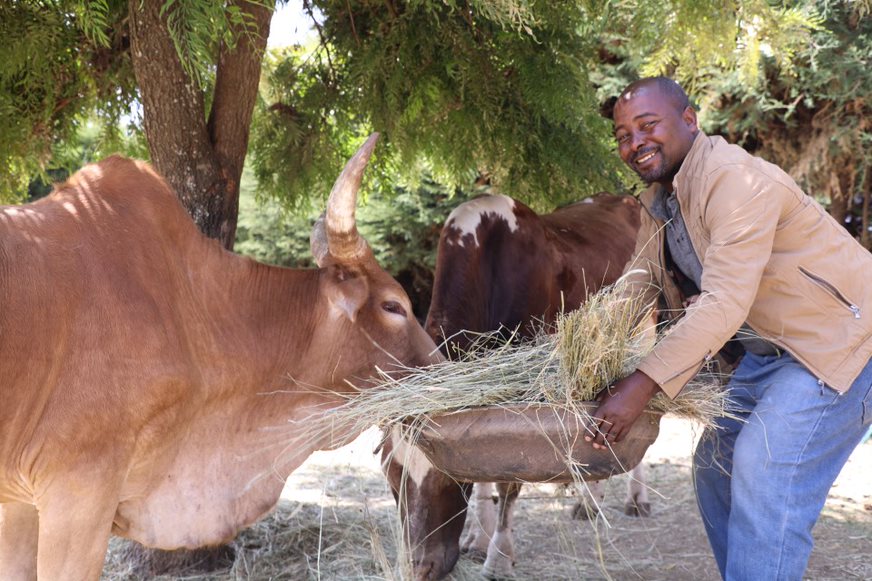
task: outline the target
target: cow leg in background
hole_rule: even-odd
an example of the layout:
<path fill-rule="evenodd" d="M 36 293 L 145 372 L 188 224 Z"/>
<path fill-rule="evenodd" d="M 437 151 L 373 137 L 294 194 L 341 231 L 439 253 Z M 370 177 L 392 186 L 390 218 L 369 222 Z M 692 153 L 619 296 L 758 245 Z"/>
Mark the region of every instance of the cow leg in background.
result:
<path fill-rule="evenodd" d="M 627 495 L 624 506 L 624 513 L 629 516 L 642 517 L 648 517 L 651 513 L 651 509 L 645 477 L 644 462 L 640 463 L 630 471 L 627 483 Z M 579 492 L 580 498 L 572 510 L 572 518 L 578 520 L 592 520 L 596 518 L 605 496 L 605 480 L 586 482 L 586 488 Z"/>
<path fill-rule="evenodd" d="M 38 514 L 34 506 L 22 503 L 12 502 L 0 504 L 0 579 L 14 581 L 28 581 L 36 579 L 38 531 Z"/>
<path fill-rule="evenodd" d="M 605 495 L 605 480 L 598 480 L 596 481 L 586 481 L 583 486 L 575 485 L 579 495 L 578 500 L 572 508 L 572 518 L 576 520 L 595 520 L 599 514 Z"/>
<path fill-rule="evenodd" d="M 493 483 L 482 482 L 474 485 L 472 498 L 470 500 L 470 513 L 468 517 L 469 525 L 466 533 L 461 543 L 461 551 L 476 559 L 484 561 L 487 555 L 489 545 L 494 533 L 497 519 L 496 508 L 493 497 Z"/>
<path fill-rule="evenodd" d="M 499 498 L 497 508 L 497 526 L 488 549 L 487 558 L 483 567 L 483 574 L 489 578 L 503 578 L 512 576 L 515 559 L 514 543 L 512 530 L 514 506 L 519 494 L 522 485 L 515 483 L 497 483 Z"/>
<path fill-rule="evenodd" d="M 648 494 L 648 490 L 644 468 L 644 462 L 640 462 L 630 473 L 628 481 L 628 495 L 625 502 L 624 511 L 627 516 L 648 517 L 651 513 L 651 507 Z"/>
<path fill-rule="evenodd" d="M 417 447 L 407 445 L 395 428 L 382 444 L 382 467 L 401 512 L 408 544 L 411 549 L 415 581 L 442 579 L 454 568 L 460 554 L 460 537 L 463 530 L 472 484 L 456 482 L 434 467 Z"/>

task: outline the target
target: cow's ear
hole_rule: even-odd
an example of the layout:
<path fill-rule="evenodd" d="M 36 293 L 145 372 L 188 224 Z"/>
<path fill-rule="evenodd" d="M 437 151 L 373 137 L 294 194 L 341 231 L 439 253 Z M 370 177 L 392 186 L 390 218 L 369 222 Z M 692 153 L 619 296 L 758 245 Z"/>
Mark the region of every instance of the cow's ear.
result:
<path fill-rule="evenodd" d="M 326 294 L 330 307 L 332 315 L 346 318 L 353 323 L 356 319 L 361 309 L 368 300 L 369 291 L 368 279 L 355 269 L 340 265 L 331 265 L 327 270 Z"/>

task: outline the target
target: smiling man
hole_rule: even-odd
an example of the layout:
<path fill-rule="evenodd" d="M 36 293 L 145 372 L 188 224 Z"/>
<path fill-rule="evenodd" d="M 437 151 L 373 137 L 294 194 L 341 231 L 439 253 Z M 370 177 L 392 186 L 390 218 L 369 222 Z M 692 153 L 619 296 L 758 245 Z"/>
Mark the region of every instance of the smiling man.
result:
<path fill-rule="evenodd" d="M 599 434 L 589 439 L 596 448 L 620 441 L 653 395 L 661 391 L 671 398 L 733 337 L 739 336 L 745 352 L 726 389 L 743 421 L 720 420 L 720 425 L 704 435 L 695 453 L 694 470 L 699 508 L 723 579 L 800 580 L 812 549 L 811 531 L 836 477 L 872 419 L 872 257 L 781 169 L 719 138 L 703 134 L 683 89 L 669 78 L 657 77 L 634 82 L 620 95 L 613 114 L 619 156 L 651 186 L 640 196 L 645 209 L 634 258 L 629 266 L 635 290 L 658 303 L 670 326 L 653 351 L 639 363 L 637 370 L 602 393 L 597 413 Z"/>

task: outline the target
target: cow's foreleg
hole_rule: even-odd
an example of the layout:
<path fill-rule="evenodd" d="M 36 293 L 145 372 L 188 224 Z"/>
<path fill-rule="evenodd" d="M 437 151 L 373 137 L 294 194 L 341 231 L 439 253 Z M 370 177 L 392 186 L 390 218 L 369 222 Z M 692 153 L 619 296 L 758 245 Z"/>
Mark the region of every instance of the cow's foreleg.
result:
<path fill-rule="evenodd" d="M 493 500 L 493 483 L 486 483 L 482 482 L 474 485 L 467 531 L 461 542 L 461 552 L 469 553 L 471 557 L 484 561 L 487 555 L 489 545 L 495 530 L 497 517 L 496 506 Z"/>
<path fill-rule="evenodd" d="M 648 517 L 651 513 L 651 507 L 648 492 L 646 478 L 643 465 L 641 461 L 630 473 L 628 481 L 628 495 L 625 504 L 624 511 L 627 516 Z"/>
<path fill-rule="evenodd" d="M 87 474 L 81 476 L 57 477 L 51 482 L 51 487 L 36 493 L 36 506 L 39 516 L 37 575 L 39 580 L 66 581 L 99 580 L 104 563 L 113 521 L 117 508 L 120 484 L 111 482 L 112 474 L 104 472 L 99 462 L 95 461 L 89 465 Z"/>
<path fill-rule="evenodd" d="M 572 518 L 576 520 L 595 520 L 599 514 L 605 495 L 605 480 L 598 480 L 596 481 L 587 481 L 577 487 L 579 496 L 578 500 L 572 508 Z"/>
<path fill-rule="evenodd" d="M 489 578 L 503 578 L 512 576 L 515 560 L 515 554 L 512 528 L 514 506 L 521 489 L 521 484 L 498 483 L 497 487 L 499 498 L 497 508 L 497 524 L 495 532 L 488 548 L 487 558 L 483 567 L 483 574 Z"/>
<path fill-rule="evenodd" d="M 35 581 L 37 574 L 38 514 L 35 507 L 28 504 L 14 502 L 0 504 L 0 579 L 14 581 Z"/>
<path fill-rule="evenodd" d="M 458 483 L 433 467 L 421 451 L 403 441 L 395 429 L 387 435 L 382 448 L 382 466 L 400 509 L 404 522 L 406 539 L 411 549 L 415 581 L 441 579 L 451 571 L 456 563 L 460 553 L 459 539 L 462 532 L 472 485 L 467 483 Z"/>
<path fill-rule="evenodd" d="M 55 581 L 99 580 L 105 559 L 111 528 L 113 509 L 109 511 L 94 507 L 84 507 L 74 506 L 72 502 L 66 507 L 60 506 L 40 510 L 39 525 L 39 547 L 37 565 L 38 579 L 49 579 Z"/>

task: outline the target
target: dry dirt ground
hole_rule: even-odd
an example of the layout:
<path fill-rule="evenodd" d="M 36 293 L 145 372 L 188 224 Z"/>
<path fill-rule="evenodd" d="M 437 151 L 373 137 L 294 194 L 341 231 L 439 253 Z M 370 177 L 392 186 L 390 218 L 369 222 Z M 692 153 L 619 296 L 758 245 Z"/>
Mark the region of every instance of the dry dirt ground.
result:
<path fill-rule="evenodd" d="M 645 456 L 652 507 L 651 518 L 634 518 L 623 515 L 622 508 L 627 475 L 616 477 L 609 482 L 604 518 L 593 523 L 568 518 L 574 499 L 552 485 L 528 485 L 521 494 L 515 521 L 517 560 L 515 575 L 517 579 L 588 579 L 696 581 L 719 578 L 695 504 L 690 471 L 690 456 L 696 435 L 693 423 L 668 416 L 661 423 L 661 435 Z M 395 506 L 372 453 L 378 433 L 371 429 L 350 445 L 334 452 L 314 454 L 288 481 L 276 512 L 235 541 L 236 559 L 229 567 L 209 573 L 168 574 L 161 579 L 401 579 L 393 565 L 395 554 Z M 814 532 L 816 546 L 805 578 L 815 580 L 872 579 L 872 442 L 859 445 L 836 482 Z M 103 576 L 106 580 L 155 578 L 155 574 L 130 560 L 127 542 L 114 539 Z M 455 581 L 479 579 L 480 564 L 463 556 L 453 577 Z"/>

